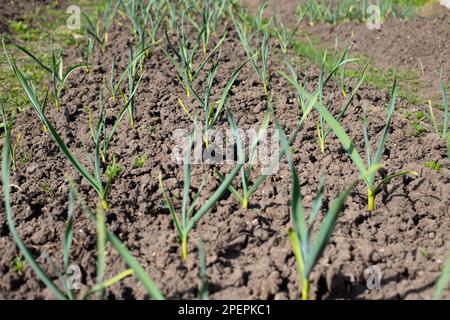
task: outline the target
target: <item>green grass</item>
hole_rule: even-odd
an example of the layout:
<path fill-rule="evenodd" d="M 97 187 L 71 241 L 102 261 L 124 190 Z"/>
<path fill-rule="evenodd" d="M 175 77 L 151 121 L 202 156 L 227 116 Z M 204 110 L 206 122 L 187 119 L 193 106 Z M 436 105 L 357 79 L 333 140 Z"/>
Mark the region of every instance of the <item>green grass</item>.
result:
<path fill-rule="evenodd" d="M 310 25 L 320 21 L 332 24 L 336 24 L 347 21 L 355 21 L 364 22 L 370 19 L 373 12 L 369 11 L 369 6 L 373 4 L 378 4 L 380 11 L 380 17 L 382 21 L 392 17 L 399 19 L 413 19 L 423 6 L 433 1 L 427 0 L 385 0 L 375 1 L 347 0 L 300 0 L 297 9 L 298 15 L 303 16 L 309 20 Z"/>

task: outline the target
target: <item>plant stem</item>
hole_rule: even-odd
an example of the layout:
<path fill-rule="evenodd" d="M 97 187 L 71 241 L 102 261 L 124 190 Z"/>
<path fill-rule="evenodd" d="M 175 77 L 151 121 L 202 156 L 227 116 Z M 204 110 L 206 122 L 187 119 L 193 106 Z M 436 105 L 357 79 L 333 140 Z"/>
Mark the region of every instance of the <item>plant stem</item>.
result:
<path fill-rule="evenodd" d="M 317 120 L 316 125 L 316 129 L 318 140 L 322 154 L 326 153 L 325 152 L 325 143 L 324 136 L 321 129 L 320 122 L 321 121 Z"/>
<path fill-rule="evenodd" d="M 449 160 L 450 158 L 450 132 L 449 134 L 447 134 L 446 140 L 447 150 L 447 155 Z"/>
<path fill-rule="evenodd" d="M 242 208 L 247 209 L 248 207 L 249 198 L 248 195 L 244 195 L 243 201 L 242 204 Z"/>
<path fill-rule="evenodd" d="M 102 204 L 104 209 L 107 210 L 109 207 L 107 199 L 102 199 Z"/>
<path fill-rule="evenodd" d="M 302 300 L 309 300 L 309 289 L 310 285 L 308 280 L 307 279 L 303 279 L 302 282 Z"/>
<path fill-rule="evenodd" d="M 16 171 L 17 167 L 16 166 L 16 151 L 14 147 L 10 148 L 13 150 L 11 150 L 12 170 L 15 171 Z"/>
<path fill-rule="evenodd" d="M 374 210 L 375 208 L 374 199 L 375 197 L 372 191 L 370 190 L 368 190 L 368 211 L 370 212 Z"/>
<path fill-rule="evenodd" d="M 183 235 L 182 238 L 182 256 L 183 260 L 185 260 L 186 262 L 187 256 L 187 235 Z"/>
<path fill-rule="evenodd" d="M 204 135 L 203 139 L 205 144 L 205 146 L 208 150 L 209 146 L 209 143 L 208 134 L 207 131 Z"/>

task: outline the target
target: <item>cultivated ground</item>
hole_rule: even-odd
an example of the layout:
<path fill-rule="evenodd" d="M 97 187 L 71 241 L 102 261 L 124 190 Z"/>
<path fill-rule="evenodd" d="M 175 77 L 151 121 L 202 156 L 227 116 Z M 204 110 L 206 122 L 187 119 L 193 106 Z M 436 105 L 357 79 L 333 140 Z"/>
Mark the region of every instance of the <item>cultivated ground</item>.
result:
<path fill-rule="evenodd" d="M 399 91 L 394 118 L 383 157 L 383 174 L 406 170 L 416 171 L 418 176 L 408 175 L 392 180 L 376 198 L 376 209 L 368 214 L 366 189 L 362 183 L 351 193 L 321 259 L 311 275 L 311 299 L 430 299 L 450 249 L 450 166 L 445 141 L 437 138 L 431 123 L 425 115 L 430 98 L 435 106 L 442 105 L 438 81 L 439 64 L 442 63 L 444 84 L 450 83 L 449 41 L 450 33 L 450 11 L 436 5 L 423 7 L 417 17 L 407 21 L 388 18 L 379 31 L 368 30 L 364 23 L 348 22 L 336 25 L 302 22 L 288 55 L 298 76 L 311 92 L 319 82 L 321 56 L 325 48 L 332 50 L 338 33 L 340 51 L 349 43 L 351 57 L 359 57 L 362 61 L 352 64 L 346 83 L 350 93 L 365 63 L 370 62 L 368 74 L 341 122 L 359 150 L 364 150 L 362 110 L 367 109 L 370 115 L 369 134 L 374 152 L 386 121 L 394 68 L 399 70 Z M 291 175 L 285 159 L 275 174 L 269 177 L 251 199 L 248 209 L 243 209 L 231 194 L 227 193 L 198 224 L 189 238 L 187 260 L 181 259 L 181 250 L 171 216 L 158 185 L 159 173 L 179 212 L 184 182 L 183 167 L 171 161 L 174 129 L 191 129 L 192 123 L 179 105 L 179 97 L 193 114 L 202 110 L 195 98 L 188 98 L 176 77 L 175 69 L 164 52 L 168 47 L 161 31 L 161 42 L 150 50 L 142 65 L 143 77 L 135 97 L 135 128 L 125 117 L 111 143 L 109 161 L 113 154 L 122 171 L 112 185 L 106 223 L 150 275 L 167 299 L 197 299 L 200 287 L 198 249 L 199 238 L 204 242 L 209 299 L 299 299 L 301 290 L 295 258 L 286 230 L 292 225 L 291 206 Z M 11 174 L 12 205 L 16 226 L 20 235 L 39 263 L 56 279 L 57 275 L 47 256 L 61 269 L 69 200 L 69 175 L 90 208 L 95 209 L 98 195 L 67 160 L 22 96 L 10 97 L 18 85 L 2 56 L 1 77 L 9 82 L 3 85 L 2 102 L 11 109 L 14 100 L 25 106 L 14 119 L 13 138 L 22 135 L 17 150 L 18 166 Z M 111 27 L 105 51 L 96 49 L 91 62 L 93 68 L 76 70 L 67 81 L 59 110 L 49 103 L 45 113 L 72 152 L 88 167 L 84 154 L 93 151 L 87 110 L 91 110 L 95 121 L 99 108 L 99 87 L 109 74 L 114 55 L 120 72 L 126 68 L 133 36 L 128 19 L 119 15 Z M 337 138 L 330 133 L 323 154 L 317 141 L 316 124 L 318 113 L 313 111 L 290 148 L 300 179 L 305 208 L 311 208 L 321 177 L 325 178 L 324 205 L 325 209 L 359 174 Z M 0 297 L 6 299 L 51 299 L 55 296 L 38 279 L 29 265 L 17 266 L 22 256 L 9 233 L 3 202 L 0 211 Z M 251 65 L 246 64 L 230 91 L 230 109 L 240 129 L 259 128 L 269 103 L 260 81 Z M 302 115 L 294 89 L 278 71 L 287 71 L 276 38 L 270 38 L 268 63 L 275 115 L 289 136 Z M 76 206 L 71 260 L 82 270 L 82 291 L 94 285 L 97 277 L 97 226 Z M 219 71 L 213 87 L 213 101 L 218 100 L 231 74 L 247 57 L 232 22 L 218 30 L 228 32 L 221 53 Z M 147 291 L 135 276 L 130 276 L 107 289 L 106 299 L 149 299 Z M 203 179 L 207 181 L 198 201 L 204 204 L 220 184 L 210 164 L 192 166 L 192 194 L 198 189 Z M 0 30 L 31 50 L 47 51 L 33 46 L 5 21 L 20 21 L 27 9 L 13 5 L 1 13 Z M 325 105 L 336 116 L 347 100 L 336 77 L 323 89 Z M 265 15 L 280 14 L 291 27 L 295 24 L 296 1 L 285 0 L 271 5 Z M 106 279 L 128 268 L 121 256 L 107 244 Z M 368 290 L 366 268 L 376 265 L 382 272 L 381 290 Z M 107 129 L 111 128 L 121 107 L 121 100 L 112 101 L 105 91 Z M 64 47 L 66 61 L 80 62 L 78 36 Z M 194 86 L 200 90 L 208 75 L 204 70 Z M 224 112 L 218 123 L 219 128 L 229 128 Z M 212 34 L 209 50 L 220 40 Z M 40 28 L 31 20 L 26 20 L 27 28 Z M 233 166 L 219 166 L 223 174 L 232 170 Z M 51 9 L 65 11 L 65 2 Z M 35 5 L 45 12 L 46 2 L 40 2 Z M 254 1 L 247 1 L 251 13 L 256 5 Z M 138 158 L 145 159 L 142 166 L 135 165 Z M 190 36 L 195 37 L 197 32 L 190 27 Z M 443 298 L 450 298 L 450 292 L 446 291 Z"/>

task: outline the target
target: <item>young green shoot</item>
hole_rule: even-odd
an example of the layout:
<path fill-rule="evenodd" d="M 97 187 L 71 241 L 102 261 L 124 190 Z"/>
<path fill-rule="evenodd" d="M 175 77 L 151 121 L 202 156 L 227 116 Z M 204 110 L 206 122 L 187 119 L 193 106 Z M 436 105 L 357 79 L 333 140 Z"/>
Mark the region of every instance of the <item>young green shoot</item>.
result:
<path fill-rule="evenodd" d="M 89 291 L 85 295 L 86 298 L 93 294 L 113 285 L 122 280 L 122 279 L 131 275 L 135 275 L 141 282 L 151 298 L 158 300 L 162 300 L 165 298 L 149 275 L 115 234 L 110 231 L 105 227 L 102 231 L 104 234 L 103 236 L 106 240 L 113 247 L 129 268 L 115 276 L 96 285 Z M 97 228 L 104 228 L 101 226 L 102 221 L 98 222 L 97 219 L 99 215 L 104 215 L 102 206 L 97 206 L 96 212 L 94 213 L 89 209 L 84 200 L 77 192 L 73 181 L 69 179 L 70 186 L 73 191 L 84 214 L 93 222 L 97 225 Z M 100 245 L 104 245 L 105 241 L 101 240 Z"/>
<path fill-rule="evenodd" d="M 450 256 L 449 256 L 444 264 L 442 272 L 437 281 L 435 291 L 433 295 L 433 299 L 437 300 L 442 299 L 442 298 L 447 287 L 450 279 Z"/>
<path fill-rule="evenodd" d="M 149 1 L 152 2 L 151 8 L 148 17 L 148 33 L 150 37 L 150 41 L 154 43 L 158 41 L 157 37 L 159 31 L 162 24 L 163 19 L 165 16 L 164 9 L 165 5 L 164 1 L 154 0 Z"/>
<path fill-rule="evenodd" d="M 267 27 L 261 29 L 262 34 L 262 38 L 259 50 L 256 50 L 251 47 L 249 38 L 246 31 L 238 20 L 233 16 L 232 17 L 233 21 L 241 42 L 246 53 L 252 64 L 253 68 L 257 75 L 260 79 L 262 83 L 265 96 L 268 96 L 269 84 L 270 77 L 269 73 L 268 62 L 268 55 L 269 51 L 268 46 L 269 33 Z M 258 59 L 259 61 L 260 66 L 258 66 Z"/>
<path fill-rule="evenodd" d="M 164 0 L 165 7 L 167 8 L 168 12 L 168 20 L 170 20 L 170 27 L 171 29 L 175 29 L 176 28 L 178 23 L 179 15 L 178 11 L 176 7 L 176 3 L 170 0 Z"/>
<path fill-rule="evenodd" d="M 341 92 L 344 97 L 347 95 L 347 86 L 345 82 L 346 67 L 348 62 L 343 64 L 340 63 L 343 61 L 349 60 L 349 48 L 347 45 L 343 52 L 339 58 L 338 43 L 338 38 L 336 35 L 335 43 L 335 47 L 334 49 L 332 69 L 333 70 L 335 66 L 340 65 L 338 69 L 339 71 L 339 81 L 341 88 Z M 358 59 L 351 59 L 351 61 L 358 61 Z M 325 55 L 324 61 L 326 62 L 326 57 Z M 325 66 L 322 66 L 322 70 L 323 68 Z"/>
<path fill-rule="evenodd" d="M 104 140 L 103 145 L 100 140 L 102 134 L 106 135 L 105 125 L 106 119 L 102 95 L 100 91 L 100 104 L 99 115 L 95 130 L 91 127 L 91 135 L 95 146 L 94 157 L 94 161 L 90 161 L 95 175 L 92 175 L 81 162 L 77 159 L 64 142 L 52 124 L 47 118 L 43 110 L 45 100 L 39 101 L 33 81 L 17 66 L 15 61 L 10 57 L 3 40 L 4 52 L 14 73 L 39 119 L 68 160 L 73 166 L 89 183 L 98 194 L 104 208 L 108 209 L 108 203 L 107 198 L 111 181 L 107 182 L 106 187 L 104 187 L 100 168 L 101 164 L 100 158 L 102 145 L 106 152 L 106 144 L 111 140 L 114 133 L 118 126 L 117 122 L 120 121 L 123 115 L 116 120 L 115 128 L 110 133 Z M 126 111 L 126 106 L 122 113 Z"/>
<path fill-rule="evenodd" d="M 387 117 L 386 124 L 383 130 L 376 152 L 372 158 L 370 144 L 368 133 L 368 121 L 366 116 L 364 116 L 364 132 L 365 154 L 367 161 L 367 167 L 353 143 L 343 128 L 332 114 L 319 101 L 315 105 L 316 109 L 327 123 L 335 135 L 339 140 L 362 176 L 367 187 L 368 201 L 368 212 L 375 210 L 375 196 L 380 193 L 383 189 L 392 179 L 406 175 L 411 174 L 417 175 L 417 173 L 409 170 L 397 172 L 386 176 L 377 184 L 375 184 L 376 172 L 369 173 L 372 167 L 380 164 L 391 125 L 395 109 L 395 104 L 397 89 L 397 80 L 394 79 L 389 107 Z M 301 88 L 302 93 L 307 96 L 308 94 L 305 90 Z"/>
<path fill-rule="evenodd" d="M 210 28 L 213 35 L 217 37 L 218 33 L 218 27 L 222 25 L 223 25 L 223 19 L 226 17 L 227 13 L 228 5 L 230 1 L 228 0 L 209 0 L 213 5 L 212 14 L 210 18 Z"/>
<path fill-rule="evenodd" d="M 14 142 L 11 146 L 12 167 L 12 171 L 16 171 L 17 167 L 17 149 L 21 140 L 22 134 L 19 132 Z"/>
<path fill-rule="evenodd" d="M 24 272 L 25 268 L 25 261 L 23 257 L 22 256 L 18 256 L 14 258 L 12 262 L 12 267 L 15 272 L 20 273 Z"/>
<path fill-rule="evenodd" d="M 135 92 L 138 86 L 143 75 L 143 73 L 138 77 L 138 72 L 137 67 L 138 63 L 142 58 L 146 51 L 157 43 L 153 43 L 148 45 L 141 51 L 136 55 L 130 46 L 130 51 L 129 62 L 127 66 L 117 79 L 117 81 L 115 76 L 117 67 L 116 62 L 115 56 L 113 56 L 113 61 L 111 66 L 109 80 L 104 79 L 105 86 L 110 94 L 113 103 L 120 92 L 125 104 L 126 103 L 132 100 L 131 94 Z M 122 84 L 127 77 L 128 76 L 129 81 L 131 76 L 132 86 L 130 83 L 130 88 L 134 88 L 130 92 L 128 98 L 125 93 L 121 88 Z"/>
<path fill-rule="evenodd" d="M 127 112 L 130 113 L 129 109 L 130 107 L 130 103 L 132 102 L 143 76 L 143 73 L 139 78 L 134 86 L 133 91 L 129 93 L 128 97 L 124 94 L 122 95 L 125 100 L 125 103 L 122 108 L 117 115 L 114 123 L 108 133 L 106 131 L 106 118 L 104 114 L 101 114 L 102 119 L 101 121 L 103 124 L 101 128 L 104 138 L 101 144 L 100 151 L 100 155 L 104 163 L 107 157 L 108 148 L 124 117 Z M 103 106 L 103 99 L 101 99 L 101 103 Z"/>
<path fill-rule="evenodd" d="M 199 189 L 199 190 L 188 208 L 190 187 L 191 169 L 190 163 L 191 155 L 191 151 L 193 144 L 193 139 L 191 135 L 189 138 L 189 148 L 186 149 L 186 153 L 184 161 L 184 184 L 181 211 L 181 219 L 177 214 L 173 205 L 164 187 L 162 179 L 162 174 L 159 175 L 159 181 L 160 189 L 164 199 L 165 204 L 171 215 L 178 235 L 181 242 L 182 254 L 182 258 L 186 261 L 188 251 L 187 246 L 189 234 L 200 220 L 220 199 L 234 178 L 239 172 L 243 164 L 242 163 L 238 163 L 207 201 L 197 210 L 196 209 L 198 198 L 203 189 L 204 183 Z"/>
<path fill-rule="evenodd" d="M 102 207 L 100 206 L 96 211 L 96 218 L 97 240 L 97 283 L 102 283 L 104 282 L 106 263 L 106 241 L 107 243 L 106 234 L 106 230 L 105 215 Z M 104 288 L 100 288 L 98 292 L 98 296 L 99 300 L 103 300 L 104 296 Z"/>
<path fill-rule="evenodd" d="M 439 71 L 439 85 L 442 96 L 443 102 L 443 119 L 441 129 L 437 121 L 433 109 L 432 103 L 429 99 L 429 110 L 431 121 L 433 125 L 436 135 L 445 141 L 447 146 L 449 160 L 450 158 L 450 137 L 449 124 L 450 118 L 448 96 L 443 82 L 442 75 L 443 77 L 442 64 Z"/>
<path fill-rule="evenodd" d="M 4 144 L 2 159 L 2 182 L 6 219 L 9 230 L 15 243 L 19 249 L 25 260 L 36 275 L 53 294 L 57 298 L 63 300 L 71 299 L 76 299 L 77 297 L 73 290 L 68 285 L 69 281 L 56 267 L 49 258 L 51 264 L 59 279 L 60 285 L 44 270 L 35 258 L 33 254 L 27 247 L 21 238 L 15 226 L 14 216 L 11 204 L 11 190 L 10 177 L 11 155 L 11 133 L 7 124 L 6 116 L 3 107 L 1 107 L 1 112 L 5 129 Z M 75 204 L 74 192 L 71 190 L 69 198 L 68 220 L 66 226 L 63 243 L 63 255 L 64 273 L 68 274 L 70 270 L 70 253 L 73 235 L 73 211 Z M 93 287 L 89 292 L 96 292 L 107 288 L 122 280 L 123 278 L 132 274 L 130 269 L 108 280 Z M 153 297 L 162 297 L 157 289 L 151 291 Z M 113 237 L 111 234 L 105 231 L 109 238 Z M 83 298 L 87 298 L 86 294 Z"/>
<path fill-rule="evenodd" d="M 203 54 L 206 55 L 209 42 L 211 34 L 211 22 L 213 13 L 210 7 L 210 0 L 203 0 L 201 12 L 201 24 L 197 23 L 195 17 L 188 15 L 188 17 L 192 25 L 196 28 L 200 38 L 201 38 L 202 44 Z"/>
<path fill-rule="evenodd" d="M 443 164 L 438 161 L 428 161 L 430 162 L 425 162 L 424 165 L 425 167 L 430 169 L 434 171 L 440 172 Z"/>
<path fill-rule="evenodd" d="M 364 22 L 368 19 L 370 1 L 349 0 L 341 1 L 317 0 L 300 0 L 297 11 L 302 15 L 307 14 L 311 25 L 313 25 L 317 22 L 320 21 L 335 25 L 342 21 L 355 21 Z M 418 6 L 407 0 L 403 0 L 399 1 L 381 1 L 377 2 L 380 12 L 381 23 L 389 16 L 402 19 L 409 19 L 416 11 Z"/>
<path fill-rule="evenodd" d="M 252 172 L 255 155 L 257 146 L 263 135 L 267 133 L 267 129 L 269 125 L 271 111 L 270 106 L 265 113 L 263 121 L 257 135 L 250 146 L 250 152 L 247 165 L 242 167 L 240 172 L 242 188 L 242 194 L 231 184 L 229 185 L 228 189 L 231 193 L 238 201 L 244 209 L 248 209 L 249 198 L 256 189 L 250 188 L 250 176 Z M 244 148 L 243 148 L 237 125 L 230 111 L 227 110 L 228 119 L 238 151 L 238 157 L 240 162 L 244 162 Z M 225 178 L 216 167 L 215 173 L 218 178 L 223 181 Z"/>
<path fill-rule="evenodd" d="M 133 163 L 133 167 L 134 169 L 138 169 L 143 168 L 145 164 L 149 158 L 147 154 L 142 154 L 142 155 L 136 158 Z"/>
<path fill-rule="evenodd" d="M 120 1 L 106 0 L 104 2 L 103 14 L 102 18 L 100 22 L 96 24 L 95 29 L 92 22 L 88 15 L 84 15 L 87 21 L 86 29 L 87 33 L 101 44 L 102 49 L 103 51 L 108 42 L 109 36 L 109 30 L 116 15 Z"/>
<path fill-rule="evenodd" d="M 282 53 L 286 55 L 288 50 L 295 35 L 298 29 L 299 24 L 300 24 L 303 19 L 303 16 L 299 16 L 297 22 L 290 32 L 288 28 L 288 27 L 284 25 L 284 24 L 281 18 L 275 16 L 273 20 L 275 34 L 278 40 L 279 45 Z"/>
<path fill-rule="evenodd" d="M 203 139 L 206 147 L 209 148 L 209 131 L 215 126 L 221 115 L 224 107 L 227 102 L 228 96 L 231 89 L 238 76 L 245 65 L 249 60 L 244 61 L 233 73 L 228 80 L 219 101 L 215 102 L 212 101 L 212 88 L 219 68 L 220 60 L 220 50 L 217 59 L 208 73 L 208 77 L 203 89 L 204 94 L 202 98 L 199 93 L 190 86 L 190 90 L 195 98 L 201 105 L 203 109 L 204 122 L 203 125 Z M 187 115 L 191 121 L 195 122 L 194 119 L 196 117 L 191 114 L 181 99 L 178 99 L 179 103 L 183 110 Z"/>
<path fill-rule="evenodd" d="M 10 176 L 11 154 L 11 133 L 7 124 L 6 116 L 2 105 L 1 107 L 2 116 L 5 130 L 2 158 L 2 186 L 4 197 L 4 201 L 6 216 L 6 221 L 13 239 L 17 246 L 29 265 L 39 278 L 53 293 L 58 299 L 67 299 L 66 295 L 63 293 L 36 261 L 33 255 L 26 246 L 17 231 L 15 225 L 11 202 Z"/>
<path fill-rule="evenodd" d="M 131 93 L 135 91 L 137 87 L 140 83 L 140 79 L 138 77 L 138 69 L 136 64 L 137 62 L 138 61 L 134 61 L 134 50 L 132 46 L 130 46 L 130 65 L 129 63 L 130 68 L 127 68 L 129 91 Z M 130 97 L 127 110 L 129 115 L 130 123 L 131 128 L 134 128 L 134 120 L 135 110 L 134 97 Z M 124 92 L 122 92 L 123 99 L 126 103 L 128 100 Z"/>
<path fill-rule="evenodd" d="M 91 73 L 92 72 L 92 68 L 90 67 L 90 63 L 92 55 L 94 54 L 95 44 L 95 40 L 90 37 L 87 37 L 86 42 L 85 51 L 82 52 L 82 58 L 84 63 L 87 67 L 89 72 Z"/>
<path fill-rule="evenodd" d="M 103 15 L 101 21 L 95 24 L 89 15 L 82 11 L 82 15 L 85 21 L 84 20 L 85 31 L 87 35 L 89 40 L 88 40 L 92 47 L 92 51 L 94 44 L 98 42 L 103 52 L 109 40 L 109 30 L 116 15 L 119 4 L 119 1 L 105 0 L 104 2 Z M 90 55 L 87 56 L 90 57 Z"/>
<path fill-rule="evenodd" d="M 239 162 L 245 163 L 241 170 L 240 170 L 242 193 L 238 191 L 238 189 L 235 185 L 231 184 L 227 187 L 230 192 L 241 205 L 244 209 L 248 208 L 250 198 L 260 187 L 267 177 L 271 175 L 285 154 L 285 150 L 283 148 L 280 152 L 261 173 L 256 180 L 252 181 L 251 178 L 254 167 L 253 166 L 256 154 L 256 149 L 263 136 L 266 134 L 273 111 L 272 104 L 272 96 L 270 96 L 268 100 L 268 108 L 265 113 L 263 121 L 255 137 L 253 138 L 249 147 L 249 156 L 245 158 L 245 153 L 238 130 L 237 125 L 231 113 L 228 109 L 227 112 L 228 118 L 233 135 L 234 141 L 236 143 Z M 319 92 L 317 91 L 316 93 L 305 107 L 305 110 L 296 128 L 291 135 L 289 141 L 289 145 L 292 145 L 312 109 L 318 97 Z M 225 178 L 217 168 L 214 174 L 223 182 Z"/>
<path fill-rule="evenodd" d="M 181 18 L 181 28 L 177 25 L 178 46 L 173 45 L 167 32 L 167 27 L 165 30 L 165 36 L 167 44 L 172 55 L 163 48 L 164 52 L 175 67 L 177 74 L 178 81 L 182 86 L 188 98 L 190 97 L 192 84 L 216 51 L 220 49 L 225 39 L 226 35 L 225 33 L 215 47 L 203 60 L 196 69 L 194 66 L 194 60 L 200 44 L 201 38 L 199 38 L 191 45 L 191 41 L 184 25 L 185 15 L 183 14 Z"/>
<path fill-rule="evenodd" d="M 117 115 L 114 123 L 108 134 L 106 131 L 106 124 L 104 124 L 102 128 L 104 137 L 100 151 L 100 154 L 104 163 L 106 161 L 107 149 L 127 112 L 130 116 L 130 122 L 132 127 L 134 127 L 134 97 L 138 89 L 144 74 L 143 72 L 138 78 L 137 75 L 138 72 L 136 66 L 137 62 L 151 46 L 156 45 L 154 43 L 147 46 L 135 56 L 131 52 L 130 57 L 130 61 L 128 65 L 116 82 L 114 76 L 115 72 L 114 61 L 111 73 L 110 86 L 106 85 L 106 81 L 104 82 L 110 94 L 113 101 L 124 80 L 127 75 L 130 77 L 129 82 L 129 89 L 128 96 L 122 89 L 121 94 L 124 104 L 122 108 Z M 107 119 L 102 119 L 104 123 Z M 104 103 L 102 99 L 100 103 Z"/>
<path fill-rule="evenodd" d="M 297 263 L 297 269 L 302 288 L 302 300 L 309 300 L 310 296 L 310 275 L 321 256 L 335 227 L 338 216 L 342 209 L 347 198 L 356 185 L 357 181 L 353 183 L 342 192 L 338 197 L 330 206 L 326 215 L 325 215 L 315 239 L 312 238 L 312 228 L 317 219 L 322 204 L 324 188 L 322 182 L 319 188 L 310 213 L 307 220 L 302 203 L 302 199 L 300 187 L 301 185 L 299 177 L 289 150 L 289 143 L 277 120 L 276 127 L 280 132 L 280 140 L 283 148 L 286 154 L 291 173 L 292 184 L 291 197 L 292 195 L 291 206 L 294 227 L 289 229 L 288 233 L 293 249 Z"/>
<path fill-rule="evenodd" d="M 28 56 L 41 68 L 45 71 L 50 74 L 51 78 L 52 94 L 52 100 L 58 111 L 62 103 L 60 101 L 65 84 L 67 80 L 72 73 L 78 69 L 87 66 L 84 64 L 77 64 L 70 67 L 64 71 L 63 57 L 62 48 L 56 52 L 55 51 L 53 43 L 53 39 L 51 39 L 50 44 L 50 56 L 51 58 L 50 65 L 48 65 L 27 49 L 13 42 L 7 38 L 3 38 L 3 44 L 5 41 L 5 39 L 12 43 L 15 47 L 24 53 Z"/>
<path fill-rule="evenodd" d="M 64 269 L 67 273 L 69 266 L 71 262 L 70 256 L 73 239 L 74 212 L 75 208 L 75 194 L 70 187 L 69 194 L 69 205 L 67 213 L 66 224 L 63 241 L 63 263 Z"/>
<path fill-rule="evenodd" d="M 319 96 L 319 102 L 323 103 L 323 91 L 328 82 L 331 80 L 338 70 L 346 64 L 356 61 L 358 59 L 347 59 L 344 51 L 338 62 L 334 63 L 329 74 L 325 78 L 325 65 L 327 53 L 325 53 L 319 77 L 319 84 L 318 88 Z M 305 97 L 303 94 L 305 85 L 302 85 L 299 81 L 296 70 L 293 67 L 287 58 L 285 60 L 286 65 L 290 72 L 290 76 L 279 70 L 279 74 L 283 76 L 297 91 L 297 97 L 300 107 L 304 113 L 303 106 L 307 104 Z M 323 154 L 325 151 L 325 141 L 332 130 L 326 123 L 321 115 L 319 113 L 319 118 L 316 123 L 316 132 L 321 151 Z M 343 105 L 339 114 L 337 115 L 336 120 L 339 121 L 343 118 L 364 80 L 365 75 L 367 71 L 368 65 L 366 65 L 361 74 L 354 88 Z"/>

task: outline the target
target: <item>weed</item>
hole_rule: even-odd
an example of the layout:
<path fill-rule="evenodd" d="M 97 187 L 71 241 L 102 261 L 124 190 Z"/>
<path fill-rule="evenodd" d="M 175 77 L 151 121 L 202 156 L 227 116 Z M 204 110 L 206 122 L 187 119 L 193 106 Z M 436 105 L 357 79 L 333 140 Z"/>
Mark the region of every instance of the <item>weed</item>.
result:
<path fill-rule="evenodd" d="M 437 161 L 428 161 L 430 162 L 425 162 L 424 165 L 425 167 L 439 172 L 440 171 L 442 167 L 442 163 L 440 163 Z"/>
<path fill-rule="evenodd" d="M 436 288 L 433 297 L 433 299 L 442 299 L 442 298 L 447 287 L 450 279 L 450 256 L 449 256 L 444 264 L 443 269 L 440 276 L 439 277 L 436 284 Z"/>
<path fill-rule="evenodd" d="M 412 132 L 412 136 L 418 138 L 416 137 L 420 137 L 427 133 L 428 131 L 423 125 L 420 121 L 417 121 L 415 120 L 411 122 Z"/>
<path fill-rule="evenodd" d="M 27 152 L 24 152 L 20 153 L 18 161 L 21 165 L 25 165 L 29 163 L 30 162 L 32 158 L 31 153 Z"/>
<path fill-rule="evenodd" d="M 41 182 L 40 187 L 41 191 L 45 194 L 50 195 L 54 193 L 54 190 L 48 181 L 43 181 L 45 182 Z"/>
<path fill-rule="evenodd" d="M 23 257 L 22 256 L 18 256 L 14 258 L 12 262 L 12 267 L 15 272 L 20 273 L 24 272 L 25 268 L 25 261 Z"/>
<path fill-rule="evenodd" d="M 133 163 L 133 168 L 138 169 L 142 168 L 145 164 L 148 159 L 149 158 L 147 154 L 143 154 L 135 159 Z"/>

